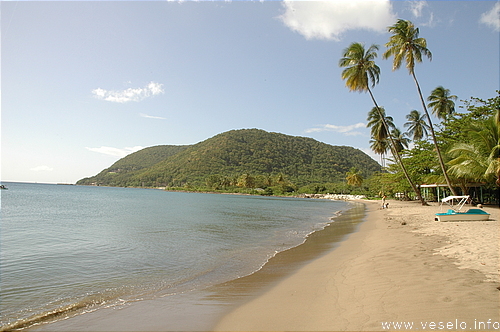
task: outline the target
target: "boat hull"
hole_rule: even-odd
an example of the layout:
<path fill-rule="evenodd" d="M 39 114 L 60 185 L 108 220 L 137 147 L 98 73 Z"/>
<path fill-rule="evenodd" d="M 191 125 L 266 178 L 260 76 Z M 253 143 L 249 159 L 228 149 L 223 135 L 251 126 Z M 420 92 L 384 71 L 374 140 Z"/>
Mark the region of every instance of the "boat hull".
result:
<path fill-rule="evenodd" d="M 436 213 L 435 221 L 445 222 L 454 221 L 484 221 L 489 219 L 490 214 L 482 210 L 478 209 L 471 209 L 466 212 L 458 212 L 451 210 L 445 213 Z"/>

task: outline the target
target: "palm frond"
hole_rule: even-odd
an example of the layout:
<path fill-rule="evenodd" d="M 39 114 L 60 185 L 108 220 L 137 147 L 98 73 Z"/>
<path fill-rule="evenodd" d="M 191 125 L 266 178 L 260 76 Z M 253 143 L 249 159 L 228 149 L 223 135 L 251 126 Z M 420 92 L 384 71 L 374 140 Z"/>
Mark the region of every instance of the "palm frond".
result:
<path fill-rule="evenodd" d="M 339 61 L 339 66 L 346 68 L 342 71 L 341 76 L 349 90 L 362 92 L 368 90 L 370 85 L 373 87 L 379 83 L 380 69 L 375 63 L 374 60 L 377 56 L 378 45 L 371 45 L 366 51 L 363 44 L 357 43 L 353 43 L 343 51 L 342 57 Z"/>
<path fill-rule="evenodd" d="M 422 62 L 423 55 L 432 60 L 432 53 L 427 48 L 427 41 L 423 38 L 419 38 L 419 29 L 415 27 L 413 23 L 407 20 L 399 19 L 395 25 L 388 27 L 388 32 L 392 33 L 388 43 L 384 44 L 387 48 L 382 57 L 386 59 L 392 56 L 394 57 L 393 62 L 393 71 L 394 71 L 400 68 L 404 59 L 407 68 L 411 74 L 413 72 L 416 62 Z"/>

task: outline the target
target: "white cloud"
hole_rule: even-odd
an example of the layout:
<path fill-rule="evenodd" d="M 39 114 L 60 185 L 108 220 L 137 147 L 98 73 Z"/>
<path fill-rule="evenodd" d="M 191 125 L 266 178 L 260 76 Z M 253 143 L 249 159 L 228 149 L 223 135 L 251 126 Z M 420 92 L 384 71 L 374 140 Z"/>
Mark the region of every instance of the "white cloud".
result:
<path fill-rule="evenodd" d="M 139 113 L 140 116 L 146 118 L 155 119 L 166 120 L 166 118 L 157 116 L 153 116 L 142 113 Z"/>
<path fill-rule="evenodd" d="M 42 166 L 38 166 L 30 169 L 32 171 L 53 171 L 53 168 L 50 167 L 45 165 L 40 165 Z"/>
<path fill-rule="evenodd" d="M 422 0 L 411 0 L 407 2 L 408 7 L 407 9 L 415 18 L 424 19 L 428 18 L 426 22 L 415 22 L 418 26 L 435 27 L 436 23 L 434 17 L 434 13 L 426 9 L 424 14 L 424 8 L 428 7 L 428 1 Z"/>
<path fill-rule="evenodd" d="M 500 2 L 496 2 L 495 4 L 490 11 L 486 12 L 482 14 L 479 22 L 490 26 L 496 31 L 500 31 Z"/>
<path fill-rule="evenodd" d="M 349 30 L 355 30 L 359 29 L 372 30 L 379 32 L 384 32 L 389 25 L 393 24 L 396 18 L 392 10 L 392 6 L 389 0 L 332 0 L 328 1 L 284 1 L 285 12 L 279 17 L 286 26 L 302 35 L 307 39 L 315 39 L 340 40 L 343 33 Z"/>
<path fill-rule="evenodd" d="M 422 24 L 422 26 L 435 27 L 436 25 L 436 23 L 434 19 L 434 13 L 431 12 L 429 16 L 429 20 L 425 23 Z"/>
<path fill-rule="evenodd" d="M 100 153 L 116 157 L 124 158 L 127 155 L 140 150 L 144 148 L 145 147 L 140 146 L 130 147 L 126 147 L 122 149 L 111 147 L 101 146 L 103 147 L 95 148 L 86 147 L 86 149 L 91 151 Z"/>
<path fill-rule="evenodd" d="M 115 91 L 110 91 L 100 88 L 92 90 L 92 93 L 96 98 L 112 102 L 125 103 L 131 101 L 135 101 L 137 102 L 149 97 L 164 93 L 163 86 L 161 83 L 151 82 L 142 88 L 129 88 L 125 90 Z"/>
<path fill-rule="evenodd" d="M 362 133 L 358 131 L 355 131 L 355 129 L 362 128 L 366 128 L 366 124 L 362 123 L 356 123 L 356 124 L 345 126 L 340 126 L 328 124 L 322 125 L 318 127 L 314 128 L 306 129 L 305 131 L 306 133 L 317 132 L 329 131 L 341 133 L 345 135 L 350 136 L 362 135 Z"/>
<path fill-rule="evenodd" d="M 419 17 L 422 15 L 422 11 L 424 7 L 428 6 L 427 1 L 420 1 L 416 0 L 418 1 L 409 1 L 409 3 L 410 9 L 414 17 Z"/>

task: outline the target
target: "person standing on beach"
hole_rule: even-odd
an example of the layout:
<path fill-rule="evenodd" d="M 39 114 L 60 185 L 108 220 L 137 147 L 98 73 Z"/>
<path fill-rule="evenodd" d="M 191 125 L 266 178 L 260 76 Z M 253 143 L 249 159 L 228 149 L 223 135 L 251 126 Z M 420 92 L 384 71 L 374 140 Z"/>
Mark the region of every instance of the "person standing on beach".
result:
<path fill-rule="evenodd" d="M 385 194 L 382 198 L 382 208 L 383 210 L 386 206 L 385 203 L 386 197 Z"/>

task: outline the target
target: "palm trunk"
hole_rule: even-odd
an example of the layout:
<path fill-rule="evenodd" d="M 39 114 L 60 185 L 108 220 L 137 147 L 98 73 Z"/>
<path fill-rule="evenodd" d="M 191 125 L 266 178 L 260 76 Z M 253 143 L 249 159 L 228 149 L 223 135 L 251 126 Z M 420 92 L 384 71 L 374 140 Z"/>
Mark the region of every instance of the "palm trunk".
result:
<path fill-rule="evenodd" d="M 433 127 L 433 125 L 424 100 L 418 81 L 415 74 L 412 69 L 411 73 L 415 82 L 421 101 L 424 110 L 427 117 L 431 133 L 432 138 L 435 146 L 441 168 L 446 181 L 447 185 L 454 196 L 457 195 L 454 188 L 452 187 L 451 182 L 448 176 L 444 162 L 439 148 Z"/>
<path fill-rule="evenodd" d="M 391 143 L 390 145 L 392 153 L 401 167 L 407 180 L 421 201 L 422 205 L 427 205 L 427 204 L 422 195 L 419 187 L 414 184 L 409 175 L 402 161 L 400 156 L 395 147 L 396 146 L 391 134 L 388 126 L 385 120 L 385 116 L 382 113 L 370 89 L 368 87 L 368 91 L 378 111 L 384 126 L 386 130 Z"/>

